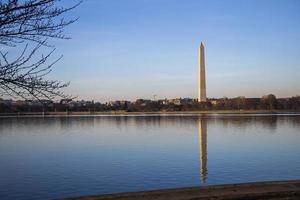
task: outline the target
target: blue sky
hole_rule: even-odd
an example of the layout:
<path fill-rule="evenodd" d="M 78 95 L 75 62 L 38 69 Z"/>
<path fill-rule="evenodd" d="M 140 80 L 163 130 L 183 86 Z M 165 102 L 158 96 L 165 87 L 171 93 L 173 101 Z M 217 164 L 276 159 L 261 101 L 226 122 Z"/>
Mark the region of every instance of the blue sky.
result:
<path fill-rule="evenodd" d="M 206 57 L 207 94 L 210 97 L 234 97 L 238 96 L 255 97 L 260 97 L 265 94 L 272 93 L 279 97 L 291 96 L 300 94 L 300 1 L 294 0 L 226 0 L 220 1 L 184 0 L 84 0 L 82 4 L 70 13 L 73 16 L 80 16 L 79 21 L 67 28 L 66 33 L 71 36 L 72 40 L 52 41 L 57 47 L 56 55 L 63 54 L 64 58 L 56 65 L 51 76 L 64 81 L 71 81 L 71 85 L 65 92 L 78 95 L 78 99 L 92 99 L 102 101 L 123 99 L 152 98 L 154 94 L 159 98 L 191 97 L 196 99 L 197 93 L 197 50 L 201 41 L 205 43 Z"/>

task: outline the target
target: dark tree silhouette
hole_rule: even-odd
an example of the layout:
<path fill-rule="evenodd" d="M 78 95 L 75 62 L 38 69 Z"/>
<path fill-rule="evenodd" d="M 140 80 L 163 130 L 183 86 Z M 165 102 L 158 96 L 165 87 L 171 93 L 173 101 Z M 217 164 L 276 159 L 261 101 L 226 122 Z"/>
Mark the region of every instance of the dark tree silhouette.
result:
<path fill-rule="evenodd" d="M 63 39 L 70 39 L 63 32 L 65 27 L 75 22 L 79 18 L 67 20 L 62 16 L 67 12 L 80 5 L 81 1 L 74 5 L 67 8 L 58 6 L 59 0 L 0 0 L 0 45 L 1 49 L 0 56 L 0 89 L 1 95 L 8 95 L 14 97 L 21 97 L 25 99 L 32 98 L 40 99 L 43 98 L 52 99 L 57 96 L 64 98 L 69 97 L 60 90 L 70 85 L 56 80 L 48 80 L 46 75 L 50 73 L 52 67 L 62 56 L 55 60 L 50 62 L 49 59 L 56 48 L 47 42 L 52 38 Z M 20 55 L 13 59 L 9 55 L 9 51 L 15 48 L 21 49 Z M 42 47 L 51 48 L 50 52 L 45 55 L 37 56 L 38 52 Z M 28 48 L 33 44 L 34 48 Z M 4 49 L 9 49 L 5 53 Z"/>

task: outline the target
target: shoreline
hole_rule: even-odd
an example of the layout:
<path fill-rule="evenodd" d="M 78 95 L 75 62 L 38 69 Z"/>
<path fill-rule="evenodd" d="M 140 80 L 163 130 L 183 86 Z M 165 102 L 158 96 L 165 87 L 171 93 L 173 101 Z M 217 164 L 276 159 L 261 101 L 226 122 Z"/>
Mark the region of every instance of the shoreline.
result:
<path fill-rule="evenodd" d="M 289 181 L 280 181 L 258 182 L 247 183 L 233 184 L 219 185 L 205 186 L 184 188 L 155 190 L 149 191 L 133 192 L 102 195 L 88 196 L 67 198 L 65 199 L 84 200 L 129 200 L 138 199 L 151 200 L 149 199 L 163 200 L 167 199 L 168 200 L 190 200 L 194 199 L 203 200 L 223 200 L 232 199 L 239 200 L 260 199 L 275 200 L 288 199 L 293 200 L 300 199 L 300 180 L 291 180 Z"/>
<path fill-rule="evenodd" d="M 71 116 L 69 117 L 76 116 L 186 116 L 209 115 L 264 115 L 300 115 L 300 110 L 211 110 L 209 111 L 176 111 L 164 112 L 160 111 L 146 112 L 132 112 L 120 111 L 98 112 L 42 112 L 27 112 L 5 113 L 0 113 L 0 117 L 31 117 L 29 116 L 36 117 L 55 117 L 62 116 L 66 117 Z"/>

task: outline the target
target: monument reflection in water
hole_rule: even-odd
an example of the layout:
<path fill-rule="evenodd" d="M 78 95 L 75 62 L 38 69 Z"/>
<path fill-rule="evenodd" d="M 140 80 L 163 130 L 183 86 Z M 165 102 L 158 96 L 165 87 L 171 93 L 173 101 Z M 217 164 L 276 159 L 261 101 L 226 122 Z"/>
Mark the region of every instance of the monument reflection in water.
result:
<path fill-rule="evenodd" d="M 200 176 L 203 183 L 205 183 L 207 178 L 207 123 L 205 118 L 199 118 L 198 121 L 198 131 L 200 154 Z"/>

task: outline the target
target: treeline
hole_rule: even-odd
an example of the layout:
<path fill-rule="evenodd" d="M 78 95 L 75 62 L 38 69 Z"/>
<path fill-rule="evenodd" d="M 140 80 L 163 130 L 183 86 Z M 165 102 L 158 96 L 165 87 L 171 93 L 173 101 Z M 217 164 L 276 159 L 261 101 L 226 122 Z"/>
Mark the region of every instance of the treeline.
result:
<path fill-rule="evenodd" d="M 84 101 L 62 100 L 59 102 L 53 102 L 48 100 L 40 101 L 18 101 L 0 100 L 0 112 L 3 113 L 30 112 L 104 112 L 115 111 L 138 112 L 164 111 L 168 112 L 175 111 L 190 111 L 213 110 L 300 110 L 300 96 L 285 98 L 278 98 L 274 95 L 270 94 L 262 97 L 263 98 L 248 98 L 242 97 L 230 98 L 210 99 L 206 102 L 198 102 L 194 99 L 173 99 L 155 100 L 157 101 L 140 99 L 134 102 L 124 101 L 116 101 L 103 104 L 99 102 L 89 101 Z"/>
<path fill-rule="evenodd" d="M 206 102 L 198 102 L 194 100 L 190 102 L 178 104 L 174 103 L 164 104 L 158 101 L 153 101 L 147 104 L 133 104 L 128 107 L 127 111 L 137 111 L 135 112 L 142 111 L 190 111 L 213 110 L 300 110 L 300 96 L 298 96 L 287 98 L 281 98 L 277 99 L 276 96 L 271 94 L 272 95 L 267 95 L 260 98 L 247 98 L 243 97 L 229 98 L 214 99 L 210 99 Z"/>

